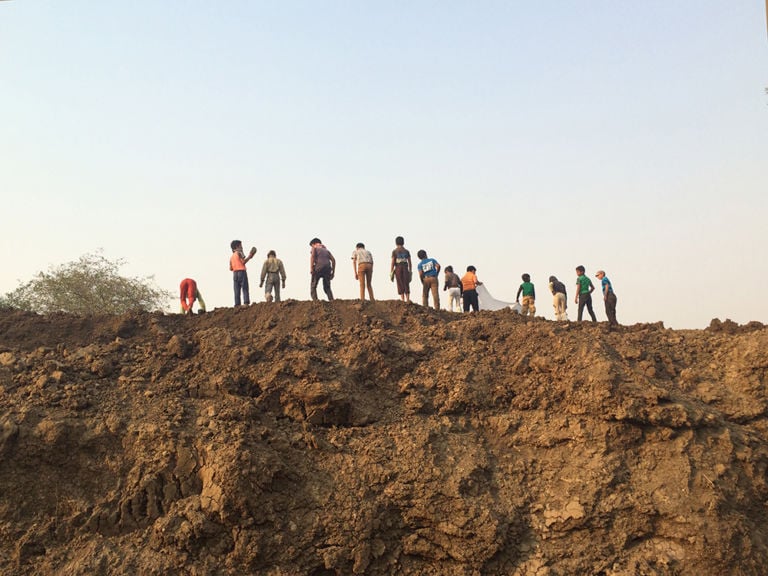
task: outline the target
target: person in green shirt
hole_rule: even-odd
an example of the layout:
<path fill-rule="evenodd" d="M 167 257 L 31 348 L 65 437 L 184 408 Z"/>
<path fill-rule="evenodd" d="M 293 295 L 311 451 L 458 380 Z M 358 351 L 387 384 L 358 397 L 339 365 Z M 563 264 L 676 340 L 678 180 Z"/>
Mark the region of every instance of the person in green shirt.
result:
<path fill-rule="evenodd" d="M 521 315 L 534 317 L 536 309 L 535 306 L 535 289 L 534 284 L 530 282 L 530 275 L 526 273 L 521 275 L 523 281 L 519 288 L 516 297 L 516 302 L 519 302 L 521 293 L 523 297 L 521 308 Z"/>
<path fill-rule="evenodd" d="M 591 294 L 595 288 L 591 280 L 585 274 L 585 270 L 584 266 L 580 265 L 576 267 L 577 279 L 576 286 L 577 290 L 575 301 L 578 305 L 578 313 L 577 320 L 581 323 L 584 308 L 586 307 L 593 322 L 597 322 L 595 314 L 593 310 Z"/>

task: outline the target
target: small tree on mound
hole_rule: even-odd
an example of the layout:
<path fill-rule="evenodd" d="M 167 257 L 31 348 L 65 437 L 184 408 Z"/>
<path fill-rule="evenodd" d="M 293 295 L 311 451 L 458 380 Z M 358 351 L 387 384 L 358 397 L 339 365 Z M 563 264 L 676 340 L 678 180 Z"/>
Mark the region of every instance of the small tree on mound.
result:
<path fill-rule="evenodd" d="M 42 313 L 63 312 L 83 315 L 104 314 L 116 314 L 138 310 L 149 311 L 163 308 L 172 293 L 155 286 L 154 277 L 130 278 L 119 275 L 119 268 L 126 262 L 121 259 L 112 261 L 97 253 L 89 253 L 72 262 L 50 268 L 48 272 L 40 272 L 32 279 L 0 298 L 0 303 L 10 307 Z"/>

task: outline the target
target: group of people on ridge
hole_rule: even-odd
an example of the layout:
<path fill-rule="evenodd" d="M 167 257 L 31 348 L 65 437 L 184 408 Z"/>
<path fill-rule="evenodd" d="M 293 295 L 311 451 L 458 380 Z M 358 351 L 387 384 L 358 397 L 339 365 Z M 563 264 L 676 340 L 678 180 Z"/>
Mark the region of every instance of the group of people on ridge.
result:
<path fill-rule="evenodd" d="M 590 278 L 586 276 L 584 266 L 580 265 L 576 267 L 577 280 L 576 285 L 577 292 L 574 301 L 578 306 L 577 320 L 582 322 L 583 312 L 585 307 L 593 322 L 597 322 L 592 303 L 592 293 L 595 288 Z M 596 276 L 601 282 L 601 291 L 605 305 L 606 314 L 610 326 L 618 326 L 616 315 L 617 298 L 611 282 L 603 270 L 598 270 Z M 553 304 L 556 320 L 567 320 L 566 310 L 567 306 L 567 295 L 565 285 L 554 276 L 549 276 L 549 288 L 553 295 Z"/>
<path fill-rule="evenodd" d="M 445 281 L 443 290 L 448 292 L 449 303 L 448 309 L 459 311 L 463 293 L 463 309 L 468 312 L 471 308 L 475 311 L 479 310 L 477 291 L 477 286 L 481 285 L 476 276 L 476 268 L 472 266 L 467 266 L 467 273 L 461 278 L 455 273 L 452 266 L 447 266 L 445 270 Z M 403 236 L 397 236 L 395 240 L 395 247 L 392 252 L 390 262 L 390 280 L 396 283 L 398 295 L 402 301 L 410 302 L 410 286 L 413 276 L 413 265 L 410 252 L 405 246 L 405 242 Z M 422 303 L 425 307 L 429 305 L 430 294 L 435 309 L 440 309 L 439 284 L 438 276 L 441 270 L 441 266 L 437 260 L 428 256 L 427 252 L 422 249 L 416 253 L 419 261 L 416 267 L 422 287 Z"/>
<path fill-rule="evenodd" d="M 470 265 L 460 278 L 451 265 L 445 268 L 443 290 L 448 294 L 448 311 L 480 311 L 478 289 L 483 283 L 478 280 L 475 267 Z M 312 300 L 318 300 L 317 288 L 320 283 L 329 301 L 334 299 L 331 284 L 336 272 L 336 259 L 318 237 L 310 240 L 310 293 Z M 253 246 L 246 256 L 241 240 L 232 240 L 231 245 L 230 269 L 233 273 L 234 306 L 251 304 L 246 264 L 256 255 L 257 249 Z M 402 301 L 410 302 L 410 285 L 413 275 L 412 259 L 403 237 L 397 236 L 390 260 L 390 280 L 396 283 L 398 295 Z M 439 286 L 438 276 L 442 266 L 422 249 L 417 252 L 418 262 L 417 269 L 422 287 L 422 304 L 428 307 L 430 294 L 435 309 L 440 309 Z M 274 250 L 270 250 L 262 266 L 259 287 L 264 287 L 266 302 L 280 302 L 280 288 L 285 288 L 286 274 L 283 262 L 278 259 Z M 351 257 L 355 279 L 359 282 L 360 300 L 365 300 L 366 289 L 370 302 L 375 300 L 372 286 L 373 256 L 363 243 L 358 242 Z M 585 307 L 593 322 L 597 321 L 593 308 L 591 295 L 595 288 L 591 280 L 586 276 L 584 265 L 576 267 L 576 294 L 574 302 L 578 305 L 578 321 L 581 321 Z M 530 275 L 525 273 L 516 295 L 522 316 L 534 317 L 536 294 Z M 616 314 L 617 298 L 610 281 L 602 269 L 595 275 L 601 282 L 601 290 L 609 323 L 612 327 L 618 325 Z M 567 320 L 567 293 L 565 285 L 554 276 L 549 276 L 549 289 L 553 296 L 553 305 L 556 320 Z M 205 304 L 194 279 L 185 278 L 180 285 L 182 313 L 191 313 L 193 304 L 197 299 L 201 311 L 205 312 Z"/>

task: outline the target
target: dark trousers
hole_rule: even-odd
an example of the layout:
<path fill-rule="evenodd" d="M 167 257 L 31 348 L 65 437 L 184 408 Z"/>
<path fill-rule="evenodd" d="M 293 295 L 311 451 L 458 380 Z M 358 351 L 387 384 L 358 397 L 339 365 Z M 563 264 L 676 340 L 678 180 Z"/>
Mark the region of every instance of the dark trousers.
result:
<path fill-rule="evenodd" d="M 249 290 L 249 286 L 247 272 L 244 270 L 238 270 L 233 272 L 233 282 L 235 306 L 241 305 L 241 291 L 242 293 L 242 303 L 247 305 L 250 304 Z"/>
<path fill-rule="evenodd" d="M 318 300 L 317 287 L 318 283 L 322 278 L 323 289 L 330 302 L 334 299 L 331 288 L 331 268 L 327 267 L 316 271 L 312 274 L 310 290 L 312 300 Z"/>
<path fill-rule="evenodd" d="M 613 292 L 609 292 L 609 293 L 605 299 L 605 309 L 607 318 L 610 325 L 618 325 L 616 314 L 617 297 Z"/>
<path fill-rule="evenodd" d="M 463 301 L 463 308 L 464 312 L 470 311 L 470 306 L 475 311 L 479 311 L 479 302 L 477 290 L 471 289 L 469 290 L 464 290 L 462 295 Z"/>
<path fill-rule="evenodd" d="M 591 294 L 589 293 L 580 293 L 578 300 L 578 313 L 577 320 L 582 322 L 582 318 L 584 307 L 586 307 L 591 318 L 593 322 L 597 322 L 596 316 L 593 310 Z"/>

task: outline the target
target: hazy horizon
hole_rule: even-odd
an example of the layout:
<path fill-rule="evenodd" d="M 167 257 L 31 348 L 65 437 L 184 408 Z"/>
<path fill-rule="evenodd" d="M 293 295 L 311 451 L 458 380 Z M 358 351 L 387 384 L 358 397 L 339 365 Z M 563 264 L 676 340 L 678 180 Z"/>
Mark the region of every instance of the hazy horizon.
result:
<path fill-rule="evenodd" d="M 196 278 L 210 308 L 233 305 L 229 242 L 235 238 L 259 249 L 249 268 L 252 301 L 264 301 L 258 273 L 269 249 L 277 250 L 289 274 L 283 298 L 309 299 L 309 239 L 318 235 L 339 261 L 333 292 L 345 300 L 358 296 L 349 255 L 359 241 L 374 253 L 374 289 L 378 299 L 398 298 L 387 272 L 395 237 L 403 234 L 414 259 L 422 247 L 442 264 L 463 271 L 470 263 L 495 299 L 513 301 L 523 272 L 536 284 L 538 313 L 553 319 L 546 278 L 555 274 L 569 290 L 569 317 L 575 320 L 575 267 L 583 263 L 590 278 L 604 268 L 618 295 L 618 320 L 624 324 L 661 321 L 672 328 L 704 328 L 712 318 L 768 322 L 762 289 L 768 284 L 768 264 L 757 252 L 768 243 L 765 170 L 768 163 L 768 48 L 765 7 L 758 3 L 630 1 L 533 4 L 526 2 L 263 3 L 259 2 L 65 3 L 29 0 L 0 3 L 0 111 L 0 185 L 4 201 L 1 295 L 40 272 L 101 248 L 108 259 L 126 259 L 125 275 L 155 277 L 158 284 L 175 294 L 182 277 Z M 412 299 L 421 302 L 421 285 L 412 283 Z M 598 295 L 594 306 L 601 321 L 606 317 Z"/>

